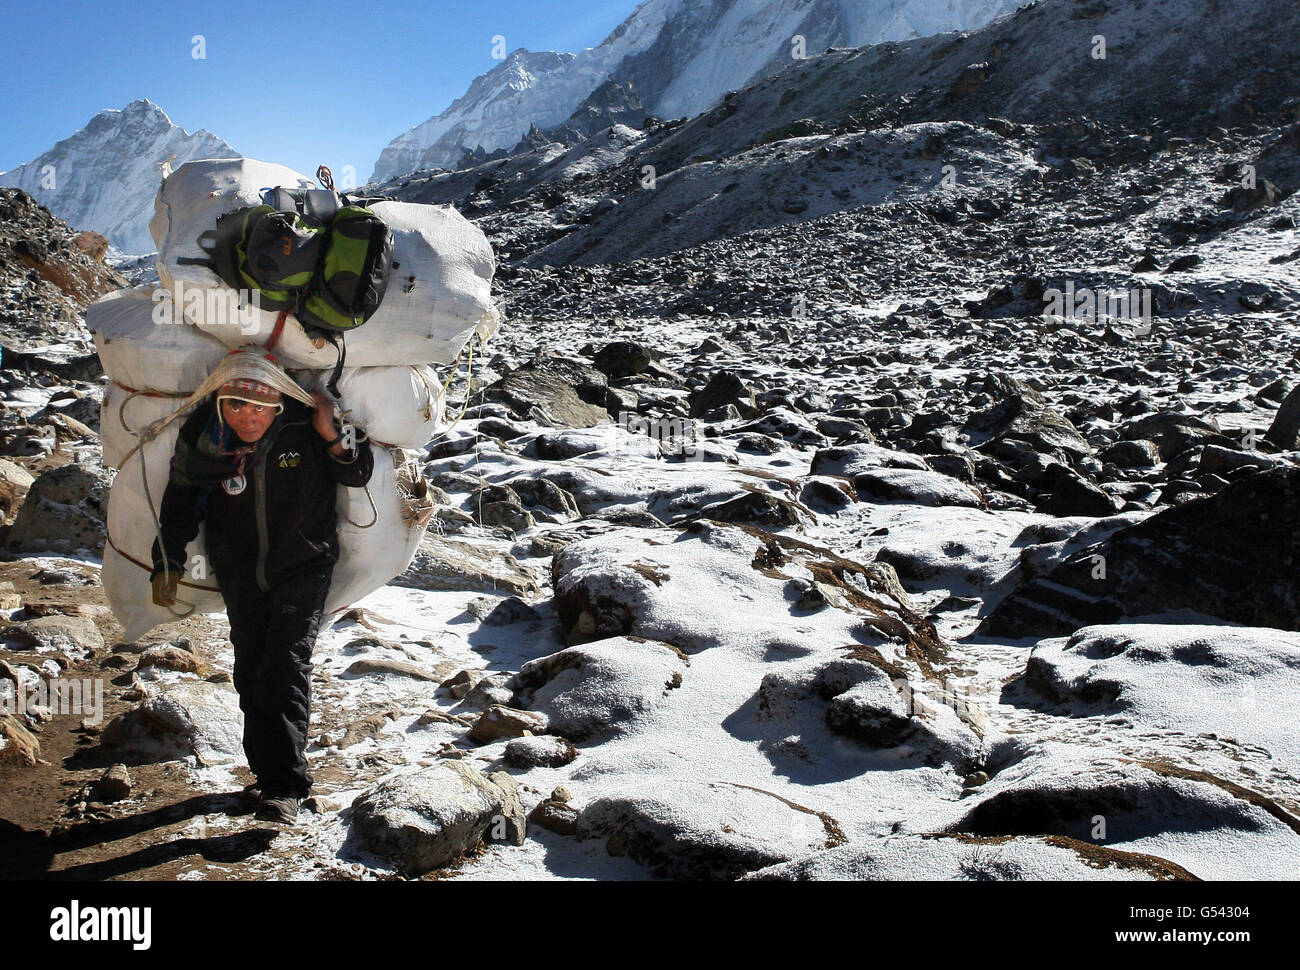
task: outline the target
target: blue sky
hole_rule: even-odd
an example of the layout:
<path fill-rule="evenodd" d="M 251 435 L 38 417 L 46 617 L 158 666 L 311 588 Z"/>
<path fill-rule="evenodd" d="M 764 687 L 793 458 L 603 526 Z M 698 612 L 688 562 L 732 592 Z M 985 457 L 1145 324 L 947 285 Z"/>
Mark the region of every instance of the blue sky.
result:
<path fill-rule="evenodd" d="M 67 2 L 7 5 L 0 47 L 7 88 L 0 102 L 0 171 L 17 167 L 81 128 L 100 110 L 147 97 L 185 130 L 208 129 L 247 156 L 282 163 L 310 175 L 322 161 L 339 174 L 345 165 L 355 165 L 358 182 L 365 182 L 382 148 L 395 136 L 444 109 L 478 75 L 492 68 L 493 36 L 504 35 L 507 49 L 575 51 L 596 45 L 636 8 L 638 0 L 502 0 L 344 3 L 330 0 L 291 4 L 282 2 L 144 3 L 129 0 L 71 0 Z M 203 35 L 206 58 L 194 58 L 194 35 Z"/>

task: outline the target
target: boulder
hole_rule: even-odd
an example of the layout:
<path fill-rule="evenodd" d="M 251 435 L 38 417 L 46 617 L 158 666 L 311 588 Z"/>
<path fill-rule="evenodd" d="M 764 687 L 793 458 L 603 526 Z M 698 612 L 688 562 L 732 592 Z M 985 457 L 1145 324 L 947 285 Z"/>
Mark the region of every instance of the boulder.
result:
<path fill-rule="evenodd" d="M 1216 444 L 1232 448 L 1238 444 L 1220 433 L 1218 425 L 1193 414 L 1176 412 L 1158 412 L 1141 416 L 1122 425 L 1119 429 L 1124 440 L 1149 440 L 1154 442 L 1162 460 L 1168 461 L 1194 445 L 1205 444 Z"/>
<path fill-rule="evenodd" d="M 973 836 L 954 833 L 902 834 L 857 841 L 756 871 L 741 878 L 746 881 L 1081 881 L 1189 881 L 1197 878 L 1179 865 L 1157 856 L 1121 850 L 1059 836 Z"/>
<path fill-rule="evenodd" d="M 1058 836 L 1086 842 L 1101 839 L 1115 845 L 1161 839 L 1171 850 L 1172 860 L 1204 878 L 1280 878 L 1295 868 L 1276 856 L 1283 846 L 1294 845 L 1300 822 L 1270 798 L 1207 772 L 1184 767 L 1160 758 L 1128 758 L 1097 749 L 1089 751 L 1057 742 L 1042 742 L 1019 762 L 996 773 L 968 803 L 963 815 L 946 827 L 951 832 L 977 836 Z M 1172 833 L 1197 833 L 1201 839 L 1186 841 L 1167 838 Z"/>
<path fill-rule="evenodd" d="M 598 798 L 580 812 L 577 835 L 582 838 L 604 837 L 611 854 L 627 855 L 651 870 L 656 876 L 684 880 L 725 880 L 844 842 L 845 838 L 835 818 L 779 794 L 736 783 L 682 780 L 673 783 L 661 782 Z"/>
<path fill-rule="evenodd" d="M 851 478 L 861 501 L 870 498 L 931 506 L 982 507 L 981 498 L 972 488 L 957 480 L 936 471 L 920 456 L 895 451 L 872 444 L 862 443 L 821 449 L 815 453 L 810 468 L 810 475 L 836 475 Z"/>
<path fill-rule="evenodd" d="M 529 711 L 523 711 L 497 704 L 493 704 L 486 709 L 475 722 L 471 730 L 472 739 L 481 744 L 487 744 L 500 739 L 519 737 L 528 733 L 539 734 L 549 730 L 545 716 Z"/>
<path fill-rule="evenodd" d="M 848 645 L 844 656 L 829 661 L 818 659 L 807 664 L 775 670 L 765 675 L 756 696 L 756 720 L 781 724 L 781 733 L 812 743 L 819 730 L 826 730 L 872 749 L 896 749 L 900 757 L 916 757 L 928 765 L 951 764 L 961 773 L 971 770 L 981 757 L 981 737 L 988 729 L 988 718 L 977 706 L 945 689 L 934 677 L 910 665 L 889 661 L 874 648 Z"/>
<path fill-rule="evenodd" d="M 403 574 L 392 581 L 391 585 L 430 590 L 464 590 L 469 589 L 509 593 L 530 598 L 539 594 L 537 579 L 528 568 L 517 561 L 515 557 L 492 546 L 454 539 L 430 533 L 422 539 L 411 565 Z"/>
<path fill-rule="evenodd" d="M 734 407 L 742 417 L 755 417 L 758 412 L 753 389 L 746 384 L 736 372 L 728 370 L 722 370 L 714 373 L 705 386 L 690 393 L 688 397 L 691 417 L 700 417 L 729 406 Z"/>
<path fill-rule="evenodd" d="M 1190 610 L 1249 626 L 1261 626 L 1293 631 L 1300 629 L 1300 592 L 1293 575 L 1300 562 L 1300 468 L 1285 467 L 1240 478 L 1214 495 L 1169 508 L 1074 554 L 1047 574 L 1018 585 L 982 622 L 977 633 L 983 636 L 1011 637 L 1072 635 L 1080 627 L 1178 610 Z"/>
<path fill-rule="evenodd" d="M 126 765 L 117 764 L 109 767 L 100 778 L 94 783 L 92 793 L 94 799 L 102 803 L 109 804 L 128 798 L 132 790 L 132 780 Z"/>
<path fill-rule="evenodd" d="M 7 713 L 0 713 L 0 767 L 12 764 L 20 764 L 26 767 L 34 767 L 40 758 L 40 744 L 18 717 Z"/>
<path fill-rule="evenodd" d="M 1096 485 L 1071 470 L 1066 469 L 1056 479 L 1047 508 L 1050 514 L 1062 517 L 1076 516 L 1105 517 L 1115 515 L 1120 508 L 1113 498 Z"/>
<path fill-rule="evenodd" d="M 1265 434 L 1265 438 L 1282 450 L 1289 451 L 1300 449 L 1300 386 L 1296 386 L 1288 395 L 1280 405 L 1272 423 Z"/>
<path fill-rule="evenodd" d="M 243 760 L 243 722 L 238 695 L 230 684 L 205 681 L 182 681 L 168 684 L 143 683 L 144 697 L 137 708 L 120 715 L 105 726 L 101 739 L 104 748 L 119 755 L 130 754 L 140 763 L 181 759 L 193 755 L 202 766 L 233 763 Z"/>
<path fill-rule="evenodd" d="M 12 550 L 25 553 L 49 552 L 70 554 L 85 550 L 102 556 L 105 542 L 109 478 L 103 471 L 84 464 L 73 463 L 45 471 L 33 482 L 9 532 L 6 544 Z"/>
<path fill-rule="evenodd" d="M 638 720 L 665 703 L 671 691 L 681 685 L 682 674 L 689 663 L 681 652 L 671 645 L 634 636 L 623 636 L 572 647 L 524 664 L 516 679 L 520 688 L 533 692 L 529 709 L 546 715 L 549 731 L 579 742 L 595 738 L 606 738 L 633 730 Z"/>
<path fill-rule="evenodd" d="M 444 866 L 481 844 L 484 838 L 498 834 L 522 845 L 524 818 L 516 797 L 471 767 L 455 760 L 443 761 L 421 771 L 397 777 L 372 787 L 354 800 L 349 813 L 350 836 L 354 847 L 389 859 L 403 873 L 414 877 Z"/>
<path fill-rule="evenodd" d="M 538 358 L 519 367 L 484 390 L 484 399 L 505 404 L 519 417 L 552 427 L 571 428 L 589 427 L 608 422 L 609 416 L 603 404 L 608 391 L 605 374 L 587 364 L 558 358 Z"/>
<path fill-rule="evenodd" d="M 649 348 L 631 341 L 617 341 L 606 345 L 597 352 L 593 360 L 594 367 L 612 379 L 644 373 L 650 366 L 656 355 Z"/>
<path fill-rule="evenodd" d="M 1258 751 L 1267 751 L 1278 765 L 1300 764 L 1300 737 L 1294 729 L 1293 714 L 1300 706 L 1300 634 L 1255 627 L 1124 623 L 1086 627 L 1071 636 L 1040 641 L 1030 655 L 1023 677 L 1025 684 L 1072 717 L 1121 715 L 1136 727 L 1150 731 L 1176 731 L 1187 737 L 1219 735 Z"/>
<path fill-rule="evenodd" d="M 1050 454 L 1063 461 L 1076 460 L 1091 454 L 1091 447 L 1070 421 L 1048 405 L 1042 395 L 1028 385 L 1006 375 L 991 375 L 985 382 L 984 390 L 995 402 L 993 406 L 970 417 L 965 430 L 976 440 L 981 440 L 980 450 L 1000 456 L 999 444 L 1021 442 L 1033 453 Z"/>
<path fill-rule="evenodd" d="M 577 750 L 567 738 L 556 736 L 531 736 L 514 739 L 507 743 L 504 755 L 507 766 L 521 770 L 530 770 L 537 767 L 558 768 L 570 763 L 577 757 Z"/>
<path fill-rule="evenodd" d="M 20 640 L 39 650 L 61 652 L 71 658 L 82 659 L 88 654 L 102 650 L 105 645 L 103 638 L 93 620 L 88 616 L 54 613 L 7 626 L 3 632 L 4 637 Z"/>

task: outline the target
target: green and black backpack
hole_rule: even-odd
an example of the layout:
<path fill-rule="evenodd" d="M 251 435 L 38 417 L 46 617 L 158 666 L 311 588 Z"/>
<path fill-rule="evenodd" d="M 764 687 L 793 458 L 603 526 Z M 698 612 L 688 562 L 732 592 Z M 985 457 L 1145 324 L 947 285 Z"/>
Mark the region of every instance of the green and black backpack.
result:
<path fill-rule="evenodd" d="M 391 230 L 367 205 L 381 198 L 343 199 L 333 212 L 312 204 L 308 191 L 276 188 L 267 192 L 282 208 L 266 204 L 243 207 L 219 217 L 215 228 L 202 233 L 197 242 L 208 258 L 179 258 L 176 263 L 207 266 L 232 289 L 249 292 L 259 309 L 294 313 L 309 336 L 323 337 L 338 349 L 339 358 L 329 385 L 334 390 L 347 353 L 341 337 L 365 323 L 381 306 L 393 265 L 394 239 Z M 332 179 L 322 180 L 328 194 L 333 195 Z M 284 211 L 291 204 L 296 211 Z"/>
<path fill-rule="evenodd" d="M 323 256 L 325 240 L 324 226 L 299 214 L 280 211 L 267 205 L 240 208 L 218 218 L 216 228 L 199 236 L 199 246 L 209 254 L 209 259 L 178 259 L 177 263 L 207 265 L 232 289 L 250 292 L 260 309 L 271 311 L 296 311 L 305 290 L 316 274 Z"/>
<path fill-rule="evenodd" d="M 360 326 L 375 313 L 384 298 L 392 266 L 394 247 L 393 235 L 383 220 L 369 209 L 361 206 L 347 205 L 338 210 L 325 230 L 318 269 L 310 279 L 296 315 L 305 328 L 328 332 L 346 332 Z"/>

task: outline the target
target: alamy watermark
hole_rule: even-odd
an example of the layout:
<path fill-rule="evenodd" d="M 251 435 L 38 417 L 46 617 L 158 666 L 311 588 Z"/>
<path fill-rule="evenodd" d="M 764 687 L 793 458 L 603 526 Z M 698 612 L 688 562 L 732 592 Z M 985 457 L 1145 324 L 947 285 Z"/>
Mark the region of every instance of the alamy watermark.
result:
<path fill-rule="evenodd" d="M 1136 323 L 1138 337 L 1151 333 L 1153 314 L 1152 291 L 1148 288 L 1097 291 L 1086 287 L 1076 289 L 1074 281 L 1067 281 L 1064 290 L 1052 287 L 1043 291 L 1044 308 L 1043 316 L 1046 321 L 1053 318 L 1083 320 L 1093 324 L 1107 318 Z"/>
<path fill-rule="evenodd" d="M 192 285 L 176 279 L 171 290 L 160 287 L 154 291 L 151 298 L 154 304 L 152 322 L 159 326 L 179 324 L 202 321 L 205 326 L 236 326 L 244 336 L 250 336 L 259 330 L 260 296 L 256 291 L 223 287 L 208 287 Z"/>
<path fill-rule="evenodd" d="M 103 720 L 104 681 L 98 678 L 37 680 L 34 684 L 15 684 L 11 690 L 0 691 L 0 714 L 14 715 L 21 719 L 29 710 L 46 709 L 51 713 L 81 715 L 87 724 L 97 727 Z"/>

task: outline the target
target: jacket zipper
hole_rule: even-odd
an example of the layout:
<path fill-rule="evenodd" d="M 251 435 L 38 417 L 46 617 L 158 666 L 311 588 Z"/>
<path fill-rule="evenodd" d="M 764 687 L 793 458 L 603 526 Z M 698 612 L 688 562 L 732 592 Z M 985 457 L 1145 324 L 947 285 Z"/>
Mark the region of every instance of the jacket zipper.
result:
<path fill-rule="evenodd" d="M 270 587 L 266 574 L 266 560 L 269 550 L 269 536 L 266 507 L 265 471 L 266 461 L 280 432 L 286 427 L 301 425 L 306 422 L 294 422 L 290 424 L 282 424 L 261 450 L 254 471 L 256 493 L 255 500 L 255 509 L 259 541 L 258 553 L 255 574 L 256 581 L 261 592 L 269 592 Z"/>
<path fill-rule="evenodd" d="M 255 575 L 259 588 L 263 592 L 268 592 L 270 588 L 265 571 L 269 542 L 265 496 L 265 462 L 274 442 L 273 438 L 266 445 L 259 456 L 255 469 L 255 485 L 256 489 L 255 506 L 259 543 Z"/>

